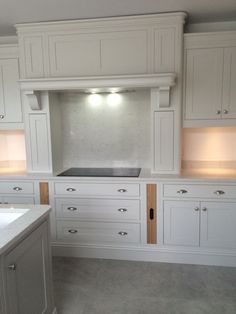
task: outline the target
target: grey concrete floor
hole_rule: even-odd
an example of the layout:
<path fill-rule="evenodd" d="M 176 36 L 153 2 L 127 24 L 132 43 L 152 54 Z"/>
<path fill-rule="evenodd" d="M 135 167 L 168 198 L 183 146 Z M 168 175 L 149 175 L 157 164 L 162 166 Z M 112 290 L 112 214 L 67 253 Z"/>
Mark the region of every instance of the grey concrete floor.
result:
<path fill-rule="evenodd" d="M 236 314 L 236 268 L 159 263 L 137 262 L 113 260 L 71 258 L 53 257 L 54 289 L 55 298 L 58 314 Z"/>

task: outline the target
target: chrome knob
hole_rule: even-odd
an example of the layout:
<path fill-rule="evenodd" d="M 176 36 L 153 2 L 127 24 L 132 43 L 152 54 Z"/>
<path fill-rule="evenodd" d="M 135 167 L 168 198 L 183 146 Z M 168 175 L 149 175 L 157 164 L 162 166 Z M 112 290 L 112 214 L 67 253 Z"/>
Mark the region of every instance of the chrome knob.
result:
<path fill-rule="evenodd" d="M 121 193 L 124 193 L 128 191 L 125 189 L 118 189 L 117 191 Z"/>
<path fill-rule="evenodd" d="M 218 115 L 222 114 L 221 113 L 221 110 L 217 110 L 216 113 Z"/>
<path fill-rule="evenodd" d="M 124 236 L 128 235 L 128 233 L 123 231 L 121 231 L 117 233 L 120 234 L 118 235 Z"/>
<path fill-rule="evenodd" d="M 0 119 L 4 119 L 5 116 L 4 115 L 0 115 Z"/>
<path fill-rule="evenodd" d="M 67 188 L 66 191 L 71 192 L 73 192 L 77 190 L 73 188 L 72 188 Z"/>
<path fill-rule="evenodd" d="M 9 265 L 6 267 L 10 270 L 15 271 L 16 269 L 16 263 L 15 265 L 14 263 Z"/>
<path fill-rule="evenodd" d="M 195 211 L 199 211 L 199 207 L 195 207 L 194 209 Z"/>
<path fill-rule="evenodd" d="M 177 193 L 179 194 L 183 194 L 188 193 L 188 191 L 184 189 L 180 189 L 182 190 L 178 190 Z"/>
<path fill-rule="evenodd" d="M 223 112 L 224 114 L 228 114 L 228 110 L 225 109 Z"/>
<path fill-rule="evenodd" d="M 75 234 L 79 231 L 75 229 L 71 229 L 67 231 L 72 234 Z"/>
<path fill-rule="evenodd" d="M 119 208 L 118 211 L 121 212 L 126 212 L 129 211 L 125 208 Z"/>
<path fill-rule="evenodd" d="M 208 210 L 206 209 L 208 208 L 204 207 L 203 206 L 202 211 L 206 212 Z"/>
<path fill-rule="evenodd" d="M 20 187 L 14 187 L 13 190 L 16 191 L 21 191 L 23 189 Z"/>
<path fill-rule="evenodd" d="M 67 209 L 70 211 L 76 211 L 78 209 L 75 207 L 68 207 Z"/>
<path fill-rule="evenodd" d="M 222 195 L 226 193 L 222 190 L 217 190 L 213 193 L 217 195 Z"/>

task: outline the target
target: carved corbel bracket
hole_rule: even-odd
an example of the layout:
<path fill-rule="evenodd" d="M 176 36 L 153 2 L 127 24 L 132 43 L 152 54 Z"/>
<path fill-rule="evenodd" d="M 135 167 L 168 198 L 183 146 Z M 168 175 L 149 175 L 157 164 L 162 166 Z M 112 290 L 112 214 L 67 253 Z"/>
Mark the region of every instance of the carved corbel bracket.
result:
<path fill-rule="evenodd" d="M 33 110 L 40 110 L 41 108 L 40 91 L 35 91 L 31 90 L 33 91 L 26 91 L 23 93 L 27 96 L 30 107 Z"/>

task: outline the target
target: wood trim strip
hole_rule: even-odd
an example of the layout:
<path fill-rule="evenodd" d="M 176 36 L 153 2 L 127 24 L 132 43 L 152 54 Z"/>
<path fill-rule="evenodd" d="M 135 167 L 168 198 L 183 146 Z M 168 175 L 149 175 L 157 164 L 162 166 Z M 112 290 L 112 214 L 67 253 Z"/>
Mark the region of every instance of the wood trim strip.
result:
<path fill-rule="evenodd" d="M 155 184 L 147 184 L 147 243 L 150 244 L 156 244 L 157 242 L 157 211 L 156 204 L 157 198 L 156 191 L 157 185 Z M 151 219 L 150 215 L 151 209 L 153 212 L 153 219 Z"/>
<path fill-rule="evenodd" d="M 39 183 L 40 191 L 40 204 L 49 204 L 49 189 L 48 182 L 41 182 Z"/>

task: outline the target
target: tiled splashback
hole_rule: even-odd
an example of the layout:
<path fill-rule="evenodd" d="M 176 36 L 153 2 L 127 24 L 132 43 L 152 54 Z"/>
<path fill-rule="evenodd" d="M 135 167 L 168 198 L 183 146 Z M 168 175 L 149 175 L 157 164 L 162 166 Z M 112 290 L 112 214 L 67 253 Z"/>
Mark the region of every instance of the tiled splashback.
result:
<path fill-rule="evenodd" d="M 150 134 L 151 130 L 150 125 L 150 91 L 146 90 L 115 94 L 119 97 L 111 97 L 110 94 L 97 94 L 94 96 L 70 92 L 62 92 L 59 97 L 62 116 L 63 164 L 65 168 L 73 166 L 88 167 L 126 167 L 131 166 L 150 167 Z"/>

